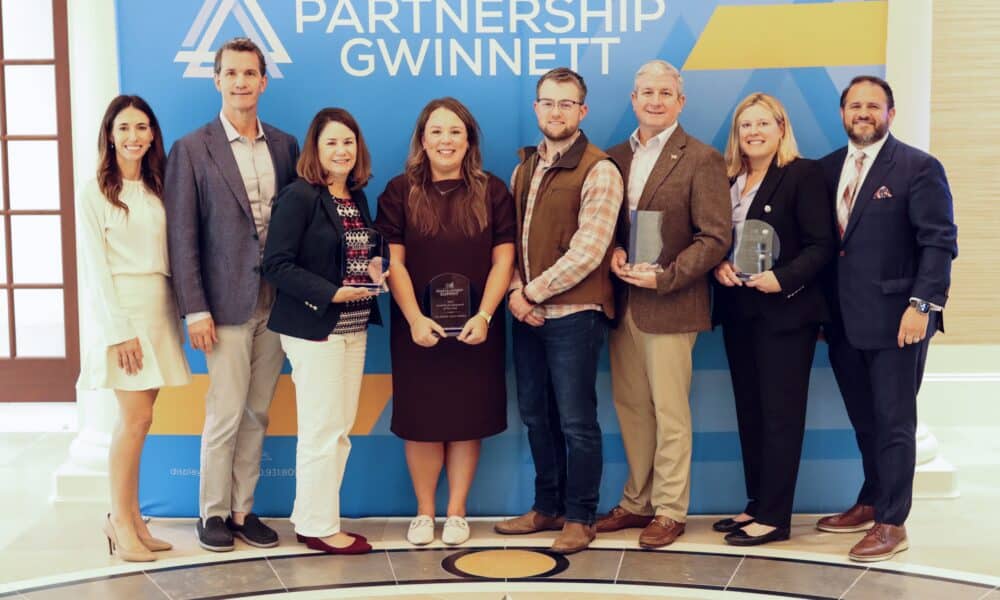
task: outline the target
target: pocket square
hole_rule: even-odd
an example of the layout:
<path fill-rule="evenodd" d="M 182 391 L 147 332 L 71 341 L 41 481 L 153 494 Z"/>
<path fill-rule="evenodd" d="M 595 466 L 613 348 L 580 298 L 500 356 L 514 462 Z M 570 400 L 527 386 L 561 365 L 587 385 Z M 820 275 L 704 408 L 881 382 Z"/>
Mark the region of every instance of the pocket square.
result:
<path fill-rule="evenodd" d="M 882 186 L 877 189 L 873 196 L 874 200 L 892 198 L 893 196 L 890 190 L 886 186 Z"/>

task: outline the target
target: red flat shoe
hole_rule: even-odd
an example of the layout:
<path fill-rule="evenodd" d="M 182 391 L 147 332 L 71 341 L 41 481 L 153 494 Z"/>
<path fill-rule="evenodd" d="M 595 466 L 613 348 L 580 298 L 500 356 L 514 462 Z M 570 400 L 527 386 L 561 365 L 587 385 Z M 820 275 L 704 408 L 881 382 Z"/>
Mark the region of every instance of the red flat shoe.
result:
<path fill-rule="evenodd" d="M 360 540 L 363 542 L 367 542 L 368 541 L 366 537 L 360 534 L 344 531 L 344 533 Z M 296 538 L 299 543 L 305 544 L 309 538 L 308 536 L 304 536 L 300 534 L 296 533 Z"/>
<path fill-rule="evenodd" d="M 365 554 L 371 552 L 372 546 L 366 542 L 354 537 L 354 541 L 349 546 L 341 548 L 334 547 L 324 542 L 319 538 L 302 536 L 308 548 L 329 554 L 340 555 L 352 555 Z"/>

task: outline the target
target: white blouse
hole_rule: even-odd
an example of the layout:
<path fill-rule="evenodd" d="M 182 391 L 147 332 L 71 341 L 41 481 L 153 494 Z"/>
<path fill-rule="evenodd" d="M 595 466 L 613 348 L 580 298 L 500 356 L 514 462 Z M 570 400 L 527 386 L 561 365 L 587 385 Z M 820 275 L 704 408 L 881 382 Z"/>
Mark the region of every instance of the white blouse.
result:
<path fill-rule="evenodd" d="M 117 275 L 146 275 L 151 274 L 170 275 L 167 248 L 165 211 L 161 200 L 140 181 L 125 180 L 119 199 L 130 208 L 128 213 L 110 203 L 101 192 L 96 180 L 92 180 L 83 187 L 78 214 L 78 243 L 81 269 L 80 276 L 82 287 L 89 290 L 99 331 L 105 345 L 113 345 L 136 337 L 136 332 L 119 303 L 113 279 Z"/>

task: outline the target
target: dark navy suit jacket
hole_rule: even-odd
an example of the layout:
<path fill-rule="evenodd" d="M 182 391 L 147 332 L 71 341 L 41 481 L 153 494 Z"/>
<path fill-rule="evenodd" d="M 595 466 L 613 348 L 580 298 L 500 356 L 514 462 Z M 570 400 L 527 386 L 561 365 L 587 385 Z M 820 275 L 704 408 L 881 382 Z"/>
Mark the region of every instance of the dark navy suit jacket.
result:
<path fill-rule="evenodd" d="M 335 326 L 345 305 L 331 302 L 342 282 L 344 226 L 333 205 L 325 185 L 313 185 L 300 177 L 280 191 L 273 210 L 263 260 L 264 277 L 278 290 L 267 327 L 275 332 L 311 340 L 325 340 Z M 364 191 L 356 190 L 350 193 L 366 228 L 373 227 Z M 378 306 L 373 302 L 368 324 L 382 324 Z"/>
<path fill-rule="evenodd" d="M 933 156 L 901 142 L 889 135 L 868 173 L 859 191 L 837 253 L 824 281 L 834 322 L 829 335 L 845 335 L 848 342 L 858 349 L 870 350 L 896 347 L 900 320 L 912 296 L 944 307 L 947 301 L 952 260 L 957 256 L 957 229 L 954 223 L 951 194 L 943 167 Z M 836 192 L 847 151 L 846 146 L 821 159 L 831 200 L 830 209 L 836 222 Z M 932 316 L 930 328 L 944 330 L 940 314 Z"/>

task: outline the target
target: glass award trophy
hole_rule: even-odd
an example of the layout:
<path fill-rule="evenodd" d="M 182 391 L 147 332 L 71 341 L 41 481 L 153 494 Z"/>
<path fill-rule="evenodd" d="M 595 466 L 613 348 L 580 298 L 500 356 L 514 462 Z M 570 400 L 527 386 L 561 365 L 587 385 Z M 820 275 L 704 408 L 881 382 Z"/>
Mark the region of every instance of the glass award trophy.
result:
<path fill-rule="evenodd" d="M 663 272 L 663 267 L 657 263 L 662 250 L 662 235 L 661 231 L 662 217 L 662 211 L 635 210 L 630 212 L 630 218 L 629 245 L 627 249 L 628 262 L 623 269 L 627 271 L 646 271 Z"/>
<path fill-rule="evenodd" d="M 733 267 L 740 279 L 746 281 L 752 276 L 770 270 L 780 254 L 780 244 L 778 236 L 771 224 L 760 220 L 752 219 L 744 222 L 738 244 L 733 253 Z"/>
<path fill-rule="evenodd" d="M 446 336 L 451 337 L 460 334 L 466 323 L 471 318 L 473 305 L 471 283 L 468 277 L 457 273 L 443 273 L 432 278 L 425 288 L 424 297 L 424 305 L 425 313 L 445 330 Z"/>
<path fill-rule="evenodd" d="M 381 234 L 376 230 L 369 228 L 364 228 L 347 231 L 342 244 L 342 285 L 347 286 L 367 288 L 374 293 L 381 293 L 387 291 L 386 277 L 389 267 L 389 248 Z"/>

